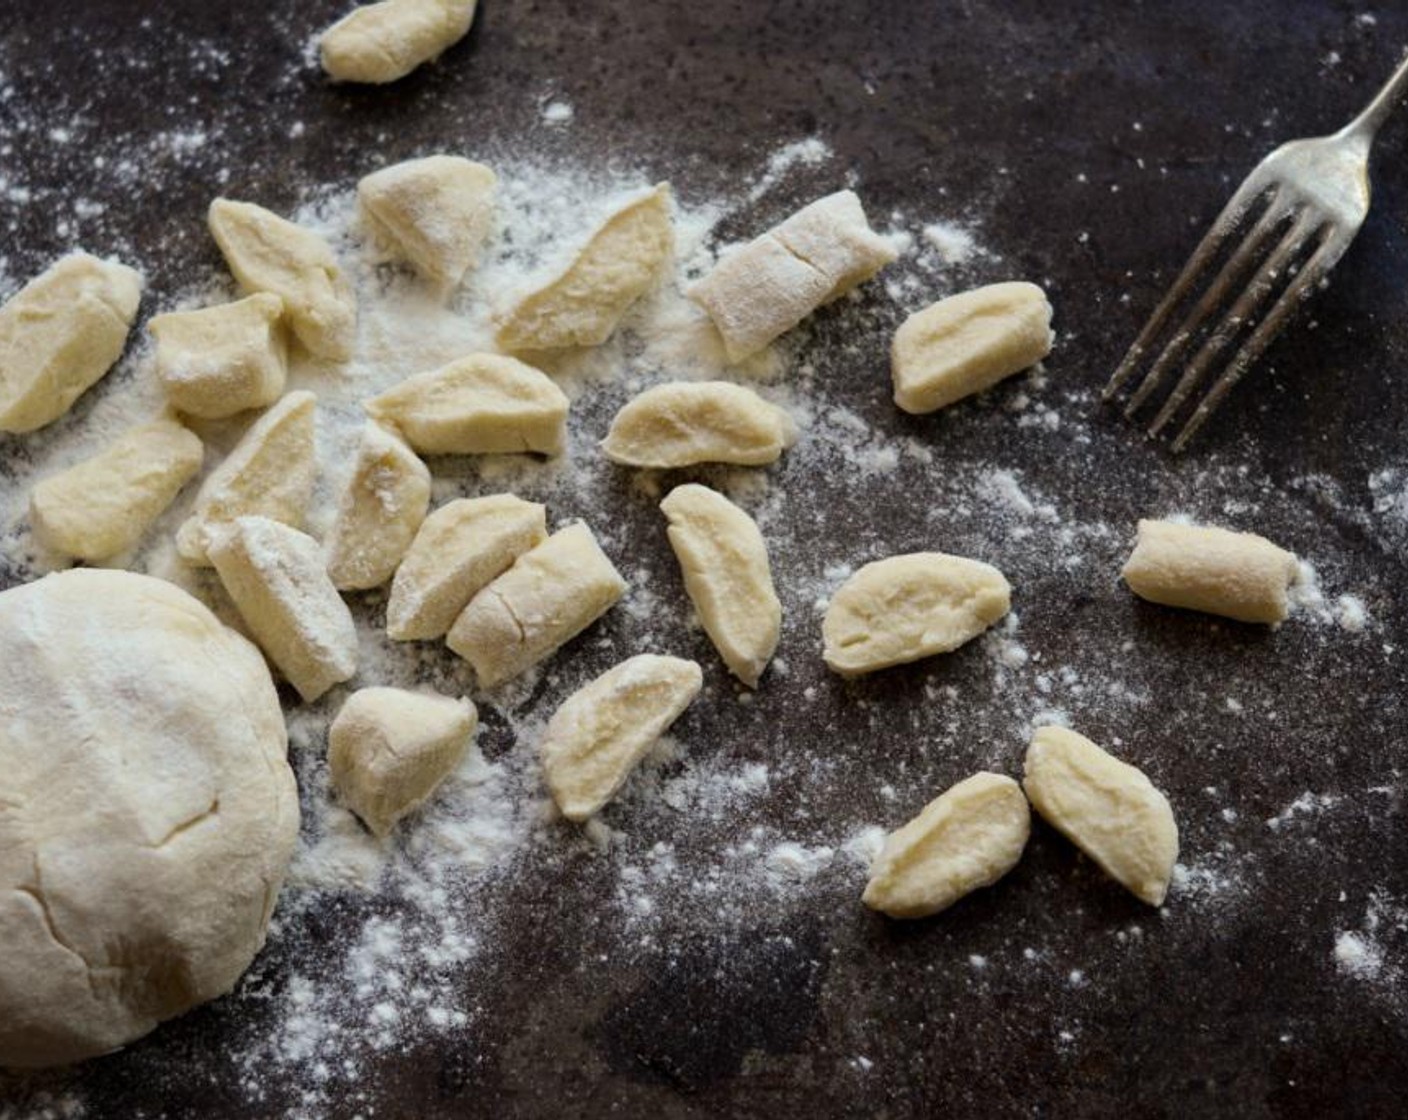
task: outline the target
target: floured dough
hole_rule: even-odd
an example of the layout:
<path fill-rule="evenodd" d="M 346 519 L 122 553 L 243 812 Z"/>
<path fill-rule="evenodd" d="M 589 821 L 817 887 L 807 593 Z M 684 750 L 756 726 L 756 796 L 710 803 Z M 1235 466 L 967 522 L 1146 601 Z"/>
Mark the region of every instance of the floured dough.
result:
<path fill-rule="evenodd" d="M 391 578 L 425 517 L 429 505 L 431 482 L 429 470 L 402 441 L 371 421 L 365 423 L 353 471 L 341 498 L 337 514 L 326 543 L 329 574 L 338 590 L 362 590 L 377 587 Z"/>
<path fill-rule="evenodd" d="M 669 469 L 704 463 L 763 465 L 773 462 L 797 440 L 797 429 L 789 414 L 746 387 L 723 381 L 672 382 L 650 388 L 631 399 L 617 414 L 601 446 L 608 459 L 634 467 Z"/>
<path fill-rule="evenodd" d="M 286 343 L 281 323 L 284 309 L 282 298 L 267 292 L 259 292 L 244 299 L 217 306 L 156 316 L 148 322 L 148 329 L 157 341 L 156 374 L 172 406 L 184 413 L 206 419 L 224 418 L 248 409 L 267 407 L 283 394 L 287 373 Z"/>
<path fill-rule="evenodd" d="M 432 61 L 467 34 L 473 20 L 478 0 L 383 0 L 357 8 L 326 30 L 319 40 L 321 62 L 326 73 L 336 81 L 381 84 L 396 81 L 426 62 Z"/>

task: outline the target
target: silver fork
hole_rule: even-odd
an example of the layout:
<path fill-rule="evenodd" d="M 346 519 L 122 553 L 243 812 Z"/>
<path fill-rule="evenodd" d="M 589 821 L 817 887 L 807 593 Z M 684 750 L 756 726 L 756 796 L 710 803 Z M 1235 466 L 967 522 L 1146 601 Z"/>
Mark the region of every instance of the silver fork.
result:
<path fill-rule="evenodd" d="M 1130 396 L 1124 411 L 1131 419 L 1152 397 L 1195 343 L 1199 346 L 1150 424 L 1149 435 L 1156 436 L 1179 414 L 1228 348 L 1240 338 L 1240 347 L 1173 440 L 1173 450 L 1180 452 L 1284 326 L 1298 306 L 1321 285 L 1352 242 L 1367 214 L 1370 201 L 1368 157 L 1375 134 L 1408 88 L 1408 63 L 1406 59 L 1366 109 L 1346 127 L 1330 136 L 1292 141 L 1273 151 L 1249 175 L 1208 232 L 1127 353 L 1104 390 L 1103 399 L 1109 400 L 1129 381 L 1164 333 L 1175 312 L 1202 291 Z M 1233 234 L 1251 227 L 1229 255 L 1223 252 Z M 1213 317 L 1235 294 L 1235 302 L 1221 319 Z M 1262 310 L 1274 295 L 1269 311 Z"/>

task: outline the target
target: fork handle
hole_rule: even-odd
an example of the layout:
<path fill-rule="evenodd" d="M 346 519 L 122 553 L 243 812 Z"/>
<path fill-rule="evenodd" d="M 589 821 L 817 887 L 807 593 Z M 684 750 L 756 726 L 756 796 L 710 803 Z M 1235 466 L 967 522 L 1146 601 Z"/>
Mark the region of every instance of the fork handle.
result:
<path fill-rule="evenodd" d="M 1378 130 L 1408 91 L 1408 57 L 1400 64 L 1393 75 L 1363 112 L 1341 131 L 1341 136 L 1357 138 L 1366 144 L 1372 141 Z"/>

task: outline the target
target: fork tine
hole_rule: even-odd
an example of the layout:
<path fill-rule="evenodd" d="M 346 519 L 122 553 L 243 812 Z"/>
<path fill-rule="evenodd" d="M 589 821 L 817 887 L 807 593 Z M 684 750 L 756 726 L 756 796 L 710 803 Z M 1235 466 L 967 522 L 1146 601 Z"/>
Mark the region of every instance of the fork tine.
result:
<path fill-rule="evenodd" d="M 1331 234 L 1317 249 L 1235 357 L 1224 373 L 1205 396 L 1173 442 L 1172 450 L 1180 453 L 1225 397 L 1283 328 L 1287 320 L 1314 291 L 1338 262 L 1349 242 Z"/>
<path fill-rule="evenodd" d="M 1179 380 L 1148 429 L 1150 436 L 1156 436 L 1178 412 L 1194 389 L 1201 384 L 1215 360 L 1232 341 L 1244 324 L 1253 323 L 1255 315 L 1274 289 L 1278 280 L 1323 220 L 1306 210 L 1295 220 L 1271 255 L 1254 274 L 1245 290 L 1225 317 L 1214 328 L 1192 362 L 1188 364 Z"/>

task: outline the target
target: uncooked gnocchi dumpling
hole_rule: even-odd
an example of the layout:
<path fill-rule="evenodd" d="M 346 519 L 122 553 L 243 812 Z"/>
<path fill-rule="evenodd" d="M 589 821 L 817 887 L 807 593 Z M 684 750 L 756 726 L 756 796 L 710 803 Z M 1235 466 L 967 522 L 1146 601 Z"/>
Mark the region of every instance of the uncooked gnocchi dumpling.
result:
<path fill-rule="evenodd" d="M 496 354 L 471 354 L 434 371 L 413 376 L 363 404 L 368 415 L 399 432 L 415 450 L 424 454 L 537 453 L 554 456 L 564 449 L 568 398 L 545 373 L 516 359 Z"/>
<path fill-rule="evenodd" d="M 592 236 L 561 274 L 544 286 L 523 298 L 502 320 L 495 339 L 504 350 L 546 350 L 600 345 L 610 337 L 625 312 L 649 289 L 674 248 L 669 184 L 661 184 L 618 209 Z"/>
<path fill-rule="evenodd" d="M 563 816 L 579 823 L 591 817 L 618 792 L 635 766 L 697 696 L 702 686 L 702 672 L 695 662 L 674 657 L 644 654 L 625 660 L 570 696 L 552 717 L 540 747 L 547 784 Z"/>
<path fill-rule="evenodd" d="M 315 397 L 311 392 L 297 391 L 288 394 L 266 412 L 247 431 L 226 459 L 207 477 L 197 495 L 192 513 L 178 530 L 176 540 L 179 555 L 190 564 L 209 566 L 208 551 L 213 530 L 242 516 L 261 515 L 301 528 L 316 479 L 315 424 Z"/>
<path fill-rule="evenodd" d="M 726 381 L 666 383 L 644 391 L 628 402 L 617 414 L 601 447 L 609 459 L 633 467 L 669 469 L 704 463 L 763 465 L 776 461 L 784 450 L 796 443 L 797 429 L 790 415 L 749 389 Z"/>
<path fill-rule="evenodd" d="M 546 541 L 520 556 L 511 567 L 476 594 L 451 628 L 447 638 L 448 647 L 471 663 L 482 687 L 491 688 L 517 676 L 558 649 L 606 613 L 624 594 L 628 585 L 599 546 L 589 527 L 579 522 L 553 534 Z"/>
<path fill-rule="evenodd" d="M 920 918 L 939 913 L 973 891 L 994 884 L 1017 864 L 1030 835 L 1030 811 L 1021 787 L 1009 777 L 981 771 L 954 786 L 927 805 L 916 818 L 889 835 L 873 866 L 863 897 L 864 904 L 893 918 L 907 919 Z"/>
<path fill-rule="evenodd" d="M 313 356 L 340 361 L 351 357 L 356 335 L 356 300 L 330 246 L 319 235 L 288 221 L 257 205 L 218 198 L 209 206 L 208 225 L 234 277 L 248 293 L 267 292 L 281 297 L 292 332 Z"/>
<path fill-rule="evenodd" d="M 851 191 L 841 191 L 813 202 L 755 240 L 723 256 L 713 270 L 686 293 L 709 314 L 724 341 L 729 358 L 737 362 L 749 357 L 795 326 L 822 305 L 840 297 L 896 259 L 897 253 L 891 243 L 871 230 L 859 198 Z"/>
<path fill-rule="evenodd" d="M 1160 906 L 1167 895 L 1178 853 L 1178 829 L 1168 800 L 1140 770 L 1111 756 L 1086 738 L 1061 726 L 1037 727 L 1026 754 L 1024 784 L 1027 796 L 1043 818 L 1065 835 L 1109 875 L 1151 906 Z"/>
<path fill-rule="evenodd" d="M 492 228 L 497 177 L 489 167 L 460 157 L 437 155 L 396 164 L 363 177 L 357 188 L 359 203 L 373 225 L 399 256 L 413 265 L 424 276 L 445 288 L 456 287 L 476 261 L 480 247 Z"/>
<path fill-rule="evenodd" d="M 287 373 L 286 343 L 281 324 L 284 308 L 282 298 L 269 292 L 258 292 L 247 298 L 224 305 L 159 315 L 151 319 L 147 328 L 156 339 L 156 374 L 171 404 L 183 413 L 206 419 L 221 419 L 248 409 L 266 407 L 283 395 Z"/>
<path fill-rule="evenodd" d="M 755 521 L 720 493 L 696 483 L 677 487 L 659 504 L 669 521 L 668 538 L 682 569 L 686 590 L 709 637 L 733 674 L 750 687 L 755 688 L 779 641 L 782 608 L 774 589 L 766 545 Z"/>
<path fill-rule="evenodd" d="M 998 621 L 1010 608 L 1010 584 L 997 569 L 985 563 L 934 551 L 896 556 L 865 565 L 851 576 L 832 597 L 823 620 L 824 655 L 827 665 L 843 676 L 860 675 L 956 649 Z"/>
<path fill-rule="evenodd" d="M 449 502 L 426 517 L 395 575 L 386 611 L 388 636 L 395 640 L 435 639 L 445 635 L 472 597 L 508 569 L 519 556 L 547 540 L 545 506 L 505 494 Z"/>
<path fill-rule="evenodd" d="M 429 505 L 431 481 L 427 466 L 399 439 L 371 421 L 364 425 L 354 470 L 345 489 L 327 542 L 328 572 L 338 590 L 363 590 L 379 586 L 391 578 L 425 517 Z"/>
<path fill-rule="evenodd" d="M 396 81 L 426 62 L 432 61 L 467 34 L 474 17 L 477 0 L 384 0 L 357 8 L 323 32 L 319 42 L 322 67 L 335 81 L 380 84 Z"/>
<path fill-rule="evenodd" d="M 332 785 L 346 805 L 379 837 L 385 837 L 400 819 L 426 801 L 464 759 L 479 718 L 471 701 L 386 687 L 359 689 L 346 700 L 329 729 L 328 765 Z"/>
<path fill-rule="evenodd" d="M 46 548 L 93 564 L 130 551 L 201 466 L 204 451 L 200 439 L 174 419 L 161 419 L 127 430 L 104 451 L 38 483 L 30 498 L 30 520 L 36 537 Z"/>
<path fill-rule="evenodd" d="M 32 280 L 0 307 L 0 432 L 23 433 L 45 426 L 65 413 L 83 392 L 101 378 L 120 357 L 140 300 L 143 283 L 140 273 L 114 261 L 104 261 L 80 251 L 65 256 Z"/>
<path fill-rule="evenodd" d="M 910 315 L 897 331 L 892 344 L 892 371 L 895 402 L 905 411 L 916 414 L 930 412 L 987 389 L 1007 377 L 1035 365 L 1049 354 L 1054 337 L 1050 326 L 1052 310 L 1041 287 L 1022 281 L 995 284 L 949 297 Z"/>
<path fill-rule="evenodd" d="M 320 547 L 314 539 L 287 525 L 262 517 L 239 517 L 217 533 L 209 554 L 223 584 L 258 645 L 307 703 L 314 701 L 335 684 L 350 679 L 356 672 L 358 647 L 355 627 L 350 611 L 327 576 Z"/>
<path fill-rule="evenodd" d="M 1121 572 L 1128 586 L 1142 598 L 1159 604 L 1211 613 L 1249 623 L 1275 624 L 1284 620 L 1289 614 L 1288 590 L 1296 579 L 1298 568 L 1296 557 L 1260 536 L 1217 528 L 1141 519 L 1135 548 Z"/>

